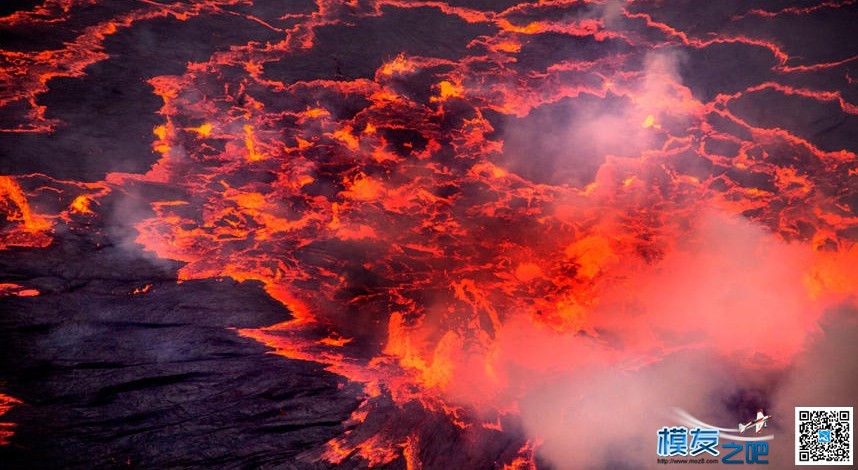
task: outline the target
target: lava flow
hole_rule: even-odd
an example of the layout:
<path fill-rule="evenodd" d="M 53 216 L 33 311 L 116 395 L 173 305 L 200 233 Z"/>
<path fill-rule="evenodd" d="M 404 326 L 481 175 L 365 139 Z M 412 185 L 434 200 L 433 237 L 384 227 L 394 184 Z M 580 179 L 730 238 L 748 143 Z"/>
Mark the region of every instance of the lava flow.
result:
<path fill-rule="evenodd" d="M 440 469 L 451 446 L 469 447 L 459 465 L 519 468 L 614 465 L 605 460 L 617 444 L 651 437 L 651 410 L 738 385 L 713 364 L 730 364 L 752 376 L 788 376 L 819 335 L 832 310 L 853 304 L 858 288 L 858 164 L 856 154 L 858 44 L 799 44 L 785 29 L 811 35 L 834 15 L 858 16 L 851 0 L 773 7 L 714 7 L 701 22 L 687 20 L 695 10 L 682 2 L 556 1 L 488 6 L 481 2 L 324 1 L 277 11 L 248 1 L 141 2 L 132 9 L 100 10 L 101 1 L 46 0 L 40 7 L 0 18 L 3 28 L 22 34 L 64 24 L 76 34 L 42 50 L 3 50 L 3 132 L 20 139 L 73 132 L 42 101 L 57 80 L 83 80 L 96 64 L 111 64 L 122 41 L 110 39 L 154 22 L 240 21 L 260 38 L 223 34 L 224 45 L 188 60 L 152 52 L 154 59 L 181 63 L 166 73 L 142 77 L 160 102 L 139 160 L 152 159 L 151 169 L 102 164 L 105 174 L 89 178 L 6 164 L 9 175 L 0 177 L 0 249 L 41 249 L 65 232 L 105 236 L 106 219 L 136 233 L 130 240 L 159 258 L 180 261 L 179 281 L 221 278 L 257 282 L 291 314 L 277 325 L 239 330 L 287 358 L 316 362 L 362 387 L 364 394 L 341 435 L 300 453 L 301 462 Z M 591 428 L 636 416 L 590 454 L 574 452 Z M 132 214 L 104 210 L 107 198 L 142 202 L 145 208 Z M 694 369 L 707 372 L 695 385 L 668 386 Z M 39 295 L 17 280 L 0 295 Z M 507 435 L 504 447 L 488 443 L 493 435 Z M 443 428 L 452 444 L 438 441 Z"/>

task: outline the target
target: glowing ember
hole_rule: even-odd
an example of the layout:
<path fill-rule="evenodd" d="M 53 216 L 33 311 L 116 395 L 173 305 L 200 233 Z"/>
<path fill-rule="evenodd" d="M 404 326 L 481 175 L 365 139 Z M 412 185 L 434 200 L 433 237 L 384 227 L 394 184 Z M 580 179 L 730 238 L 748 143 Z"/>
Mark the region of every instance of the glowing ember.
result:
<path fill-rule="evenodd" d="M 11 283 L 0 283 L 0 297 L 10 295 L 14 295 L 22 297 L 30 297 L 37 296 L 41 293 L 36 289 L 29 289 L 19 285 Z"/>
<path fill-rule="evenodd" d="M 9 440 L 12 436 L 15 425 L 12 423 L 4 422 L 0 421 L 0 446 L 9 444 Z M 10 408 L 17 404 L 21 403 L 20 401 L 6 395 L 0 394 L 0 420 L 4 414 L 8 412 Z"/>
<path fill-rule="evenodd" d="M 8 223 L 0 232 L 0 250 L 12 246 L 20 246 L 43 247 L 48 245 L 51 239 L 49 232 L 52 224 L 44 217 L 32 211 L 28 200 L 17 183 L 12 177 L 0 176 L 0 212 L 5 218 Z"/>

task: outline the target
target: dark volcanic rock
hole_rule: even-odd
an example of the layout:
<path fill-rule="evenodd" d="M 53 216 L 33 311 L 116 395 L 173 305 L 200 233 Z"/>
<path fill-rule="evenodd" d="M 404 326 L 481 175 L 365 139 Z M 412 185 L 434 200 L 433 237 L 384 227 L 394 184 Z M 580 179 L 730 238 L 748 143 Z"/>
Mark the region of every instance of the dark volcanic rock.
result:
<path fill-rule="evenodd" d="M 314 49 L 285 58 L 281 61 L 265 63 L 265 73 L 268 78 L 287 83 L 320 79 L 352 80 L 358 78 L 371 78 L 382 63 L 402 53 L 452 59 L 459 59 L 467 53 L 469 43 L 479 35 L 492 33 L 494 29 L 483 24 L 471 24 L 432 8 L 405 9 L 383 8 L 384 15 L 373 18 L 366 18 L 353 25 L 337 25 L 317 27 Z"/>
<path fill-rule="evenodd" d="M 39 104 L 47 107 L 46 118 L 59 120 L 55 131 L 47 134 L 35 133 L 6 134 L 0 141 L 0 174 L 41 173 L 62 179 L 69 178 L 86 181 L 98 181 L 110 172 L 146 172 L 159 156 L 152 149 L 152 129 L 164 121 L 156 112 L 164 103 L 155 95 L 147 81 L 156 76 L 184 73 L 188 62 L 205 62 L 217 51 L 228 50 L 229 46 L 244 44 L 251 40 L 273 40 L 276 36 L 272 31 L 246 19 L 233 15 L 192 17 L 185 21 L 170 18 L 145 21 L 127 29 L 122 29 L 105 40 L 105 52 L 111 57 L 85 68 L 85 76 L 77 78 L 56 78 L 48 82 L 49 91 L 39 96 Z M 8 113 L 0 116 L 0 122 L 14 128 L 19 117 Z"/>
<path fill-rule="evenodd" d="M 342 423 L 356 407 L 359 388 L 324 370 L 320 364 L 290 360 L 269 354 L 266 347 L 227 328 L 262 327 L 288 319 L 288 312 L 264 293 L 258 283 L 208 280 L 176 283 L 172 270 L 112 245 L 99 249 L 68 237 L 45 250 L 0 253 L 0 282 L 14 282 L 41 290 L 38 297 L 7 297 L 0 300 L 0 383 L 5 383 L 3 392 L 24 401 L 5 416 L 18 424 L 10 446 L 0 447 L 0 468 L 168 468 L 204 465 L 223 468 L 252 467 L 313 468 L 324 465 L 295 460 L 300 452 L 320 446 L 343 430 Z M 152 287 L 145 293 L 129 294 L 149 283 Z"/>

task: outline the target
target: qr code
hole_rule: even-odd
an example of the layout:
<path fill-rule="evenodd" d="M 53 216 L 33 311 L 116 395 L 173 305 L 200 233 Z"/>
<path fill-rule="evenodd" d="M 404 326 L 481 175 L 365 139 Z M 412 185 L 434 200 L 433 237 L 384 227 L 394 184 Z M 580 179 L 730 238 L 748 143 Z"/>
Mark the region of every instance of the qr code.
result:
<path fill-rule="evenodd" d="M 853 465 L 853 407 L 795 407 L 795 465 Z"/>

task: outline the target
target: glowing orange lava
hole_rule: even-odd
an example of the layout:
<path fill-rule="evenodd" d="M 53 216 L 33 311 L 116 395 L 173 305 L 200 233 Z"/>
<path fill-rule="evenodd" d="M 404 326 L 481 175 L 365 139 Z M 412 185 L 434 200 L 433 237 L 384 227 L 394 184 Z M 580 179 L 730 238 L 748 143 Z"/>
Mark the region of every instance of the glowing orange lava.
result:
<path fill-rule="evenodd" d="M 441 3 L 379 0 L 338 8 L 321 1 L 276 43 L 252 43 L 218 52 L 179 75 L 153 77 L 149 82 L 162 101 L 163 122 L 152 130 L 159 162 L 145 175 L 111 175 L 93 187 L 78 186 L 63 207 L 69 217 L 99 214 L 98 198 L 132 180 L 165 189 L 163 199 L 150 195 L 153 214 L 136 223 L 139 244 L 162 258 L 181 261 L 180 280 L 229 277 L 263 282 L 267 293 L 290 309 L 293 319 L 266 328 L 240 331 L 289 358 L 314 361 L 365 387 L 366 401 L 352 416 L 349 431 L 329 442 L 318 458 L 335 465 L 356 456 L 371 468 L 403 458 L 409 469 L 421 469 L 420 450 L 427 438 L 414 429 L 406 433 L 380 429 L 367 438 L 357 431 L 379 397 L 388 396 L 400 407 L 413 404 L 444 416 L 459 429 L 481 428 L 503 433 L 502 417 L 517 414 L 528 385 L 514 377 L 523 373 L 532 383 L 595 363 L 619 370 L 635 370 L 678 350 L 706 349 L 730 357 L 738 341 L 772 367 L 784 367 L 801 349 L 825 309 L 855 293 L 858 250 L 851 234 L 858 222 L 854 209 L 841 201 L 858 177 L 856 153 L 846 149 L 828 150 L 791 130 L 752 124 L 730 106 L 749 94 L 775 92 L 833 106 L 845 115 L 858 115 L 858 109 L 841 90 L 813 89 L 767 81 L 706 100 L 685 84 L 673 48 L 695 51 L 727 44 L 762 50 L 771 57 L 776 78 L 849 63 L 801 64 L 785 47 L 768 38 L 728 34 L 695 36 L 626 4 L 614 10 L 600 3 L 587 15 L 547 15 L 568 2 L 521 4 L 495 14 Z M 385 58 L 371 75 L 280 82 L 272 66 L 314 49 L 319 29 L 377 16 L 387 9 L 426 8 L 492 32 L 472 38 L 462 59 L 399 53 Z M 60 50 L 20 55 L 0 79 L 12 89 L 0 103 L 27 102 L 28 116 L 9 132 L 47 132 L 56 126 L 37 104 L 53 77 L 83 77 L 86 65 L 109 59 L 101 47 L 106 37 L 149 18 L 204 16 L 231 2 L 213 0 L 190 6 L 143 2 L 139 9 L 87 29 Z M 526 164 L 536 155 L 512 153 L 508 144 L 527 118 L 550 106 L 584 107 L 587 99 L 605 105 L 556 134 L 539 134 L 595 169 L 584 183 L 527 177 L 508 161 Z M 0 248 L 48 246 L 54 219 L 36 212 L 14 176 L 0 176 L 0 211 L 8 221 L 0 230 Z M 530 71 L 523 55 L 538 37 L 557 37 L 620 45 L 592 58 L 563 57 Z M 764 341 L 721 328 L 712 318 L 743 320 L 752 333 L 776 323 L 784 330 L 779 337 Z M 662 328 L 685 315 L 696 319 L 701 339 L 693 343 L 676 341 L 684 332 Z M 534 468 L 535 437 L 502 464 L 507 469 Z M 807 14 L 809 8 L 775 11 L 751 10 L 733 19 Z M 48 9 L 2 18 L 6 24 L 67 13 Z M 592 162 L 584 158 L 586 144 L 602 153 Z M 812 8 L 840 8 L 846 0 Z M 514 124 L 496 130 L 503 118 Z M 130 293 L 147 293 L 149 284 Z"/>
<path fill-rule="evenodd" d="M 9 444 L 9 440 L 13 435 L 15 425 L 12 423 L 4 422 L 0 421 L 0 446 Z M 0 394 L 0 419 L 13 406 L 20 403 L 20 401 L 7 395 Z"/>

